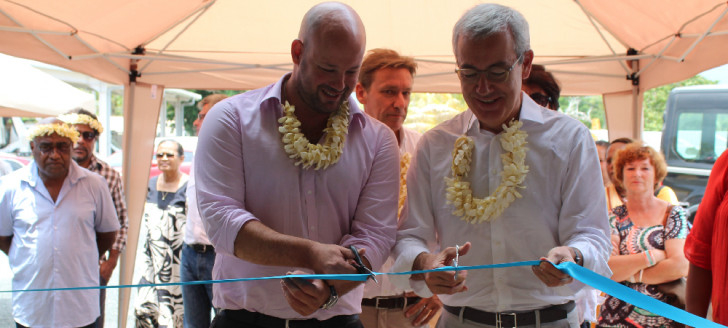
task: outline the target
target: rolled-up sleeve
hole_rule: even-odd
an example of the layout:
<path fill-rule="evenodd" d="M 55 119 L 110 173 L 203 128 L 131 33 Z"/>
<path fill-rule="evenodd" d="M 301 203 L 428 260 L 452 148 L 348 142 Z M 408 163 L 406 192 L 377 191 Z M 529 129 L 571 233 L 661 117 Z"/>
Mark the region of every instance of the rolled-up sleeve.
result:
<path fill-rule="evenodd" d="M 352 245 L 366 249 L 365 255 L 375 271 L 380 269 L 388 257 L 395 242 L 397 225 L 397 213 L 399 185 L 399 152 L 394 134 L 388 128 L 384 130 L 380 125 L 379 129 L 380 133 L 372 135 L 378 140 L 373 149 L 374 157 L 369 176 L 362 190 L 357 203 L 355 215 L 351 228 L 351 233 L 342 237 L 341 245 Z M 378 123 L 369 122 L 373 125 Z"/>
<path fill-rule="evenodd" d="M 245 209 L 245 185 L 241 128 L 238 114 L 229 102 L 224 101 L 217 104 L 207 115 L 204 128 L 200 132 L 195 160 L 194 170 L 199 211 L 208 236 L 216 251 L 234 256 L 234 242 L 239 231 L 247 221 L 257 219 Z"/>

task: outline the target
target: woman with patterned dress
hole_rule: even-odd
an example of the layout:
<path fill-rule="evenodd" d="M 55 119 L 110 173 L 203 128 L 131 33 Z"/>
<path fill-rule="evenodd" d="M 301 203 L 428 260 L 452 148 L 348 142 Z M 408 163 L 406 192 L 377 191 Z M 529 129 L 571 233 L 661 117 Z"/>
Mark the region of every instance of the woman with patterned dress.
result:
<path fill-rule="evenodd" d="M 679 279 L 687 275 L 688 263 L 683 253 L 686 237 L 690 228 L 684 210 L 654 196 L 654 191 L 666 174 L 666 165 L 663 156 L 650 147 L 635 143 L 627 145 L 617 156 L 614 173 L 617 181 L 626 191 L 626 203 L 613 209 L 611 217 L 613 251 L 608 264 L 613 272 L 612 279 L 621 283 L 630 288 L 663 302 L 669 303 L 672 297 L 658 291 L 657 285 Z M 682 327 L 682 324 L 673 321 L 632 305 L 609 295 L 601 308 L 598 327 Z"/>
<path fill-rule="evenodd" d="M 186 189 L 188 176 L 180 171 L 179 167 L 185 158 L 182 146 L 175 141 L 167 140 L 159 144 L 156 154 L 159 168 L 162 174 L 150 180 L 143 218 L 147 233 L 144 248 L 142 249 L 145 265 L 140 284 L 160 284 L 180 281 L 180 258 L 183 241 L 183 234 L 186 221 Z M 181 286 L 157 286 L 155 287 L 140 287 L 135 304 L 136 328 L 183 328 L 183 306 Z"/>

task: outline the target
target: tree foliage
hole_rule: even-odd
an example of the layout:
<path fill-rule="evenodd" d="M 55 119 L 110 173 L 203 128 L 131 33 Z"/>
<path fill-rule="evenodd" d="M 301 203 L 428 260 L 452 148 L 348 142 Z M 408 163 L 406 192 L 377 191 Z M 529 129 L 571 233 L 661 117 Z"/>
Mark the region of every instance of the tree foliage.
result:
<path fill-rule="evenodd" d="M 695 76 L 682 81 L 647 90 L 644 94 L 643 106 L 644 118 L 644 131 L 660 131 L 663 129 L 664 121 L 664 112 L 666 107 L 666 103 L 670 92 L 677 87 L 697 85 L 703 85 L 716 84 L 719 82 L 715 81 L 709 80 L 701 76 Z"/>
<path fill-rule="evenodd" d="M 199 110 L 197 107 L 197 103 L 189 106 L 185 106 L 183 110 L 184 122 L 184 129 L 187 135 L 195 135 L 195 130 L 193 124 L 197 117 Z M 228 96 L 232 96 L 244 92 L 237 90 L 212 90 L 192 89 L 187 91 L 196 93 L 201 95 L 203 97 L 201 99 L 211 94 L 216 93 L 224 94 Z M 167 108 L 166 113 L 167 120 L 174 122 L 174 118 L 175 112 L 174 106 L 169 105 Z"/>

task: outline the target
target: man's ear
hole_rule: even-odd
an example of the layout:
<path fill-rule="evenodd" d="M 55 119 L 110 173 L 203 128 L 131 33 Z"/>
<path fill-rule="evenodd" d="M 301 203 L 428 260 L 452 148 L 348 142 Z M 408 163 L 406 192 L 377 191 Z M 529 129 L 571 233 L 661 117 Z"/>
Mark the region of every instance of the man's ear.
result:
<path fill-rule="evenodd" d="M 361 83 L 357 83 L 355 90 L 356 96 L 358 100 L 362 105 L 366 105 L 367 99 L 367 92 Z"/>
<path fill-rule="evenodd" d="M 533 50 L 529 50 L 524 53 L 522 76 L 523 80 L 527 79 L 530 75 L 532 63 L 534 56 Z"/>
<path fill-rule="evenodd" d="M 302 41 L 299 39 L 294 39 L 291 45 L 291 51 L 292 61 L 295 65 L 299 65 L 301 61 L 304 46 Z"/>

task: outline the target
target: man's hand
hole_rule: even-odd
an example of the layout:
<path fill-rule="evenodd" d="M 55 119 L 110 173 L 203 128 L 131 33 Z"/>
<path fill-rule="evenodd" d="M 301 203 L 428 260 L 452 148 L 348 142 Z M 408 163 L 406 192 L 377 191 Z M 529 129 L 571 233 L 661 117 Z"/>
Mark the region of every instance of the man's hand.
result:
<path fill-rule="evenodd" d="M 574 281 L 572 277 L 556 268 L 553 263 L 560 263 L 568 261 L 574 262 L 574 251 L 571 247 L 565 246 L 559 246 L 550 250 L 545 258 L 541 258 L 541 262 L 538 266 L 533 266 L 532 270 L 537 277 L 549 287 L 556 287 L 565 285 Z"/>
<path fill-rule="evenodd" d="M 103 259 L 99 261 L 100 267 L 100 275 L 104 281 L 108 282 L 117 264 L 119 255 L 119 251 L 113 249 L 109 251 L 109 255 L 107 259 Z"/>
<path fill-rule="evenodd" d="M 431 292 L 435 294 L 453 294 L 467 290 L 465 283 L 467 271 L 441 271 L 437 272 L 430 272 L 426 273 L 424 279 Z M 456 257 L 456 247 L 449 247 L 437 254 L 425 253 L 419 254 L 415 261 L 414 270 L 429 270 L 452 265 L 453 261 Z M 472 245 L 468 242 L 459 248 L 459 256 L 464 256 L 469 250 Z"/>
<path fill-rule="evenodd" d="M 296 278 L 286 278 L 281 280 L 281 284 L 284 295 L 291 308 L 303 316 L 307 316 L 317 311 L 330 297 L 330 291 L 329 287 L 324 281 L 319 279 L 311 280 Z M 300 271 L 288 272 L 288 274 L 306 274 L 306 272 Z"/>
<path fill-rule="evenodd" d="M 436 294 L 430 298 L 425 298 L 415 304 L 408 307 L 405 312 L 405 318 L 411 318 L 411 322 L 413 326 L 421 326 L 429 323 L 432 319 L 442 307 L 442 303 Z"/>
<path fill-rule="evenodd" d="M 353 253 L 350 249 L 338 245 L 330 244 L 317 243 L 311 248 L 310 261 L 310 268 L 317 274 L 340 274 L 357 273 L 355 268 L 351 264 L 355 257 Z M 362 249 L 359 254 L 363 254 Z"/>

